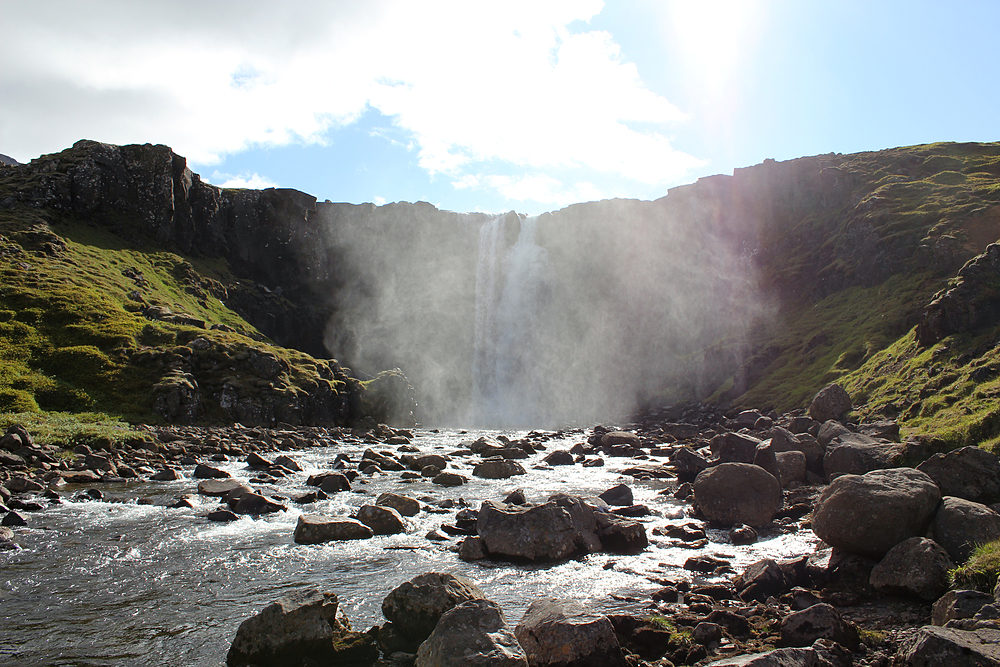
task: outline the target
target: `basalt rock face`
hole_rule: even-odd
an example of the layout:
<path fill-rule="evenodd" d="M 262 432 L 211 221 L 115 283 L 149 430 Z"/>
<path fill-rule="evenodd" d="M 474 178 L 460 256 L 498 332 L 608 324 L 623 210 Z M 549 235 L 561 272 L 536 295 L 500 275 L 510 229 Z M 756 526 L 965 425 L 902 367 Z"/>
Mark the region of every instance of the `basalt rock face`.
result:
<path fill-rule="evenodd" d="M 961 269 L 953 286 L 936 294 L 921 315 L 916 332 L 917 340 L 923 345 L 932 345 L 950 334 L 971 332 L 1000 322 L 1000 244 L 989 244 L 984 252 L 966 263 Z"/>

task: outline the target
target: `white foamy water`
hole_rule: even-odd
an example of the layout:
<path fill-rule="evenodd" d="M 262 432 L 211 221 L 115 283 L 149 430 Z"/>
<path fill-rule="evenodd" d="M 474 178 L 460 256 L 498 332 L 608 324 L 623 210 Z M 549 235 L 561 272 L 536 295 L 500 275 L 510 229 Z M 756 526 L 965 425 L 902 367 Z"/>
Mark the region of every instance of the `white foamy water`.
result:
<path fill-rule="evenodd" d="M 773 537 L 748 547 L 725 544 L 720 533 L 709 531 L 713 542 L 700 551 L 670 547 L 650 533 L 654 527 L 685 521 L 677 517 L 684 506 L 661 492 L 663 481 L 637 482 L 619 473 L 623 468 L 664 462 L 609 459 L 605 468 L 538 467 L 544 454 L 584 440 L 580 432 L 546 443 L 547 450 L 521 462 L 529 474 L 505 480 L 483 480 L 470 476 L 478 457 L 454 458 L 449 467 L 471 478 L 465 486 L 444 489 L 425 480 L 403 483 L 396 472 L 357 479 L 352 490 L 304 507 L 288 501 L 288 511 L 219 525 L 204 518 L 217 502 L 196 496 L 197 481 L 188 477 L 172 482 L 139 482 L 101 487 L 107 499 L 118 496 L 127 502 L 74 502 L 82 488 L 63 489 L 64 503 L 28 515 L 29 528 L 16 530 L 21 550 L 0 553 L 0 664 L 13 667 L 47 665 L 83 667 L 104 666 L 221 665 L 239 624 L 278 596 L 312 586 L 336 593 L 355 630 L 382 623 L 381 601 L 395 586 L 427 571 L 443 571 L 466 575 L 502 606 L 511 626 L 517 623 L 530 601 L 543 596 L 574 598 L 600 610 L 648 611 L 659 579 L 691 579 L 681 566 L 688 557 L 700 553 L 728 556 L 736 569 L 759 558 L 812 552 L 816 541 L 811 531 Z M 448 498 L 478 508 L 483 499 L 499 500 L 516 488 L 523 488 L 530 502 L 539 502 L 556 492 L 596 495 L 623 481 L 633 489 L 636 503 L 646 504 L 657 514 L 643 519 L 651 545 L 636 556 L 597 554 L 557 564 L 527 565 L 493 562 L 465 563 L 453 552 L 459 537 L 442 544 L 425 539 L 426 532 L 453 521 L 458 507 L 444 514 L 420 512 L 404 535 L 321 545 L 296 545 L 291 536 L 300 513 L 349 514 L 387 490 L 418 498 L 429 507 Z M 332 443 L 330 447 L 290 453 L 305 470 L 264 488 L 268 493 L 291 497 L 305 494 L 308 474 L 328 469 L 336 454 L 346 451 L 356 462 L 367 445 Z M 418 432 L 413 442 L 424 453 L 448 453 L 481 435 L 498 436 L 496 431 Z M 190 494 L 195 508 L 177 509 L 135 504 L 138 497 L 167 503 L 180 494 Z M 241 462 L 218 465 L 243 481 L 255 475 Z M 525 433 L 505 432 L 512 439 Z"/>

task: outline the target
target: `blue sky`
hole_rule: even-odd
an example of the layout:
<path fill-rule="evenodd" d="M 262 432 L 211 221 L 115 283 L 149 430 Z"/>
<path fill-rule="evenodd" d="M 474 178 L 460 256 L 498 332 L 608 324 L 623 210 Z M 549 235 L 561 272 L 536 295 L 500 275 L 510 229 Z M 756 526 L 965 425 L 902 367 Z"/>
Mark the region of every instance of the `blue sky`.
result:
<path fill-rule="evenodd" d="M 938 141 L 994 141 L 1000 139 L 1000 52 L 995 48 L 1000 2 L 791 1 L 769 0 L 675 2 L 574 0 L 489 3 L 376 0 L 368 2 L 69 2 L 0 0 L 6 32 L 0 52 L 0 152 L 23 162 L 86 138 L 115 143 L 165 143 L 187 158 L 192 169 L 214 184 L 293 187 L 328 200 L 354 202 L 428 201 L 446 210 L 539 213 L 576 202 L 611 197 L 658 198 L 670 187 L 763 161 L 832 152 L 846 153 Z"/>

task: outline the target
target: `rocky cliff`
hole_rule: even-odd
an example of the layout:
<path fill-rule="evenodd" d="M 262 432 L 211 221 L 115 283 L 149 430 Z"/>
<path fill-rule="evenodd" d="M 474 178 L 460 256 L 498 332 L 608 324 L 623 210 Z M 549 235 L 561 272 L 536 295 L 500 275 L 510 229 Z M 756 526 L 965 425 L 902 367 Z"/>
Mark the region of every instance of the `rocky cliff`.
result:
<path fill-rule="evenodd" d="M 672 401 L 703 398 L 787 409 L 800 405 L 828 380 L 851 377 L 909 331 L 946 279 L 1000 236 L 1000 146 L 993 144 L 940 144 L 850 155 L 826 155 L 758 165 L 677 188 L 655 202 L 616 200 L 577 205 L 532 219 L 443 212 L 428 204 L 353 205 L 324 202 L 292 189 L 229 190 L 206 184 L 165 146 L 111 146 L 82 140 L 69 150 L 21 165 L 0 167 L 0 219 L 8 263 L 27 292 L 42 265 L 55 276 L 95 248 L 124 253 L 91 270 L 117 271 L 110 293 L 126 312 L 179 312 L 208 327 L 224 326 L 253 343 L 255 337 L 318 359 L 336 358 L 355 370 L 355 383 L 384 369 L 400 367 L 416 389 L 425 420 L 465 419 L 483 388 L 483 341 L 506 352 L 488 357 L 494 377 L 508 377 L 532 405 L 541 402 L 555 419 L 595 418 Z M 185 408 L 184 380 L 209 361 L 196 358 L 191 363 L 165 363 L 170 406 L 156 408 L 167 419 L 231 418 L 280 419 L 289 409 L 267 408 L 242 384 L 251 406 L 236 412 L 221 377 L 209 392 L 211 408 Z M 39 373 L 66 392 L 81 391 L 99 406 L 93 392 L 37 362 L 29 349 L 22 376 L 5 380 L 9 395 L 40 397 L 24 374 Z M 484 307 L 485 260 L 507 267 L 515 256 L 536 262 L 509 274 L 495 268 L 494 304 Z M 184 323 L 156 318 L 156 327 L 179 326 L 176 342 L 191 343 Z M 7 291 L 8 322 L 19 322 L 23 306 Z M 333 363 L 329 372 L 347 386 L 350 375 Z M 275 377 L 292 387 L 292 362 Z M 264 388 L 275 379 L 254 370 L 254 382 Z M 313 421 L 313 408 L 297 407 L 298 418 Z M 499 333 L 483 339 L 484 316 Z M 110 344 L 95 346 L 105 356 L 123 348 Z M 21 255 L 35 262 L 32 269 L 17 270 Z M 149 266 L 119 267 L 137 256 Z M 296 391 L 314 397 L 308 381 Z M 995 325 L 989 313 L 976 327 Z M 527 287 L 514 277 L 534 275 Z M 138 364 L 133 354 L 122 368 Z"/>

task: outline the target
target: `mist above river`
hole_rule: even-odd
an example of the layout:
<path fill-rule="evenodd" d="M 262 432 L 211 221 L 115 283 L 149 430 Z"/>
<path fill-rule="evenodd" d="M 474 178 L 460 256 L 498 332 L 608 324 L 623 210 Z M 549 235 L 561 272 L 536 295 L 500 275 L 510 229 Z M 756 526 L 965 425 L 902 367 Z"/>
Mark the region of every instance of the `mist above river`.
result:
<path fill-rule="evenodd" d="M 417 391 L 421 423 L 492 427 L 548 427 L 625 419 L 638 408 L 700 397 L 712 392 L 739 364 L 747 332 L 767 311 L 757 294 L 751 263 L 752 243 L 736 234 L 712 210 L 679 212 L 669 197 L 653 202 L 614 200 L 576 205 L 542 216 L 461 214 L 439 211 L 426 203 L 373 206 L 319 205 L 318 214 L 327 243 L 338 256 L 340 280 L 325 342 L 332 355 L 355 371 L 367 374 L 399 367 Z"/>

